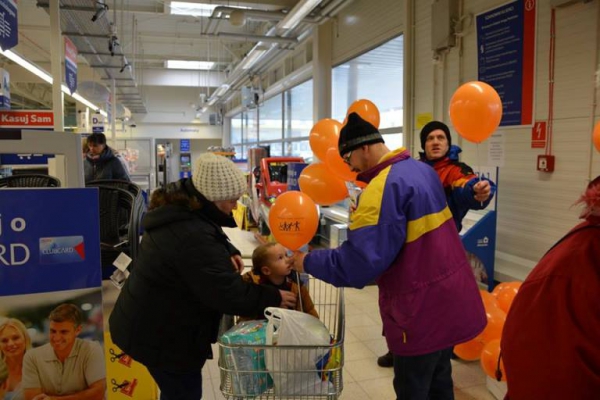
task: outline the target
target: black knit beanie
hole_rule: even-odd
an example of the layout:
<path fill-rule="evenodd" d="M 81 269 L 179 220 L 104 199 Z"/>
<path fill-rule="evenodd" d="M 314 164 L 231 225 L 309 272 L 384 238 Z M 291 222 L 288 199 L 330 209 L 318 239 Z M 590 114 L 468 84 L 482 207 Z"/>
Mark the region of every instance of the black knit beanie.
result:
<path fill-rule="evenodd" d="M 451 136 L 450 131 L 447 125 L 442 122 L 436 121 L 431 121 L 424 126 L 421 131 L 420 136 L 421 146 L 424 151 L 427 137 L 430 133 L 438 129 L 444 131 L 448 142 L 449 147 L 452 145 L 451 140 Z"/>
<path fill-rule="evenodd" d="M 376 143 L 385 143 L 382 136 L 375 126 L 374 126 L 360 117 L 357 113 L 353 112 L 348 116 L 347 121 L 343 128 L 341 129 L 338 144 L 339 153 L 342 156 L 347 153 L 364 145 Z"/>

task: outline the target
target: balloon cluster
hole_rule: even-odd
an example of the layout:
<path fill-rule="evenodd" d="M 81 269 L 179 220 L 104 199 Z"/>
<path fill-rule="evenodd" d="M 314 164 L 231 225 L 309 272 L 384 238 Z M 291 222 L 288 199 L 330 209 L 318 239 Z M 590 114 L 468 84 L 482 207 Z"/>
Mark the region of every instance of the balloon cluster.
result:
<path fill-rule="evenodd" d="M 312 127 L 309 137 L 309 143 L 313 152 L 320 161 L 312 164 L 303 169 L 298 179 L 300 191 L 289 191 L 277 197 L 269 213 L 269 225 L 276 240 L 289 249 L 296 250 L 309 242 L 316 232 L 319 218 L 316 204 L 325 206 L 337 203 L 348 197 L 348 190 L 345 182 L 355 182 L 357 174 L 342 159 L 338 151 L 338 142 L 343 124 L 333 119 L 326 118 L 319 121 Z M 362 99 L 351 104 L 347 111 L 347 117 L 351 112 L 356 112 L 364 119 L 378 128 L 380 121 L 380 114 L 378 109 L 371 101 Z"/>
<path fill-rule="evenodd" d="M 456 355 L 462 359 L 470 361 L 480 359 L 481 365 L 485 373 L 489 376 L 495 379 L 500 355 L 500 341 L 505 320 L 511 305 L 521 285 L 521 282 L 508 282 L 497 285 L 492 293 L 482 290 L 480 292 L 486 313 L 487 323 L 486 327 L 479 335 L 467 342 L 455 346 L 454 351 Z M 502 373 L 502 380 L 506 380 L 505 376 L 503 363 L 500 361 L 500 369 Z"/>

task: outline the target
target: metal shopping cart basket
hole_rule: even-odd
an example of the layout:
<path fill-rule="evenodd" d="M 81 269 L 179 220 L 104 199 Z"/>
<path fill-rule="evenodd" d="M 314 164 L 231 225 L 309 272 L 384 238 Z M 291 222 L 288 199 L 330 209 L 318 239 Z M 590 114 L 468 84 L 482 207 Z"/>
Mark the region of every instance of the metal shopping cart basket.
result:
<path fill-rule="evenodd" d="M 332 340 L 328 346 L 285 346 L 230 344 L 219 339 L 219 364 L 222 394 L 229 400 L 248 399 L 338 399 L 343 389 L 342 372 L 343 368 L 344 320 L 344 295 L 343 288 L 337 288 L 311 277 L 307 285 L 320 320 L 328 329 Z M 261 367 L 255 364 L 250 368 L 241 368 L 231 361 L 233 354 L 240 357 L 249 356 L 255 360 L 262 359 Z M 313 364 L 314 358 L 320 358 L 319 362 Z M 297 366 L 291 369 L 286 367 L 291 364 Z M 264 363 L 264 359 L 277 361 Z M 272 367 L 267 370 L 266 365 Z M 278 368 L 273 366 L 284 366 Z M 298 369 L 299 364 L 302 368 Z"/>

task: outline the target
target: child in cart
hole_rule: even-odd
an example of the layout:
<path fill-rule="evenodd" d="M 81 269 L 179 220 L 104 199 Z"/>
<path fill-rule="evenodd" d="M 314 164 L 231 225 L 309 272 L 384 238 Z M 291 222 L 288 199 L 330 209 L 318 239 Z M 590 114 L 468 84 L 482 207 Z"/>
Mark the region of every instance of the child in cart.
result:
<path fill-rule="evenodd" d="M 319 319 L 319 316 L 307 289 L 301 281 L 297 272 L 292 269 L 293 258 L 287 255 L 287 251 L 281 244 L 275 243 L 263 243 L 254 250 L 252 257 L 253 269 L 243 275 L 244 280 L 258 284 L 274 286 L 275 288 L 292 292 L 299 298 L 296 304 L 296 310 L 307 313 Z M 250 317 L 242 317 L 239 321 L 258 319 L 264 319 L 263 314 Z"/>

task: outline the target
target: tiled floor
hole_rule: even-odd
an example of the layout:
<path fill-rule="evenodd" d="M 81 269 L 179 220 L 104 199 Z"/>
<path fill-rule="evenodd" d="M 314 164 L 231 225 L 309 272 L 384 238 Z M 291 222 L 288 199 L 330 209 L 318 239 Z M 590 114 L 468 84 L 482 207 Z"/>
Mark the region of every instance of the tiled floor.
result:
<path fill-rule="evenodd" d="M 384 339 L 381 335 L 382 329 L 377 300 L 378 290 L 376 286 L 369 286 L 362 290 L 350 289 L 345 289 L 346 319 L 345 352 L 345 364 L 343 372 L 344 386 L 340 399 L 345 400 L 394 400 L 395 396 L 392 385 L 393 370 L 389 368 L 379 368 L 376 363 L 376 358 L 387 351 Z M 456 400 L 496 400 L 485 387 L 485 376 L 480 367 L 479 362 L 472 362 L 452 361 Z M 226 398 L 221 394 L 219 387 L 220 383 L 219 371 L 216 359 L 206 363 L 203 371 L 204 399 L 209 400 Z M 219 354 L 216 346 L 213 354 Z"/>

